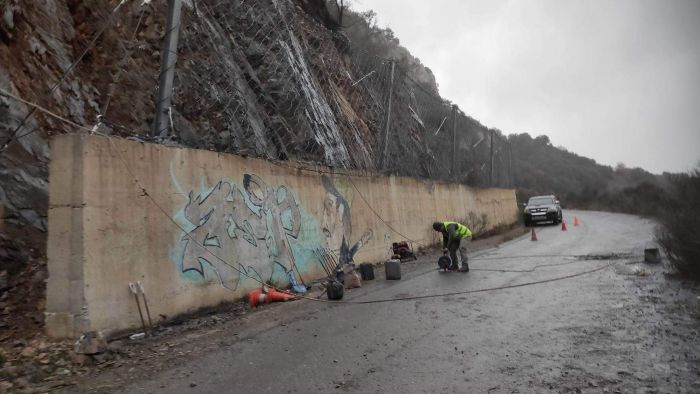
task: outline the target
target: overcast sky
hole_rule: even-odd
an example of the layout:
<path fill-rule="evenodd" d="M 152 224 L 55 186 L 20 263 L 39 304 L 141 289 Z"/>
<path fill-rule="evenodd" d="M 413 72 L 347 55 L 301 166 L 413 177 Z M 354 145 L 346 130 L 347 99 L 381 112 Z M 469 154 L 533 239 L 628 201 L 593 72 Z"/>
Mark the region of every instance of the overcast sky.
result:
<path fill-rule="evenodd" d="M 352 7 L 358 10 L 373 9 L 377 13 L 379 26 L 389 26 L 404 45 L 435 73 L 442 96 L 458 104 L 461 109 L 487 126 L 500 129 L 506 134 L 527 132 L 534 136 L 547 133 L 553 144 L 609 165 L 622 162 L 629 167 L 641 167 L 653 172 L 688 170 L 700 161 L 700 0 L 355 0 Z"/>

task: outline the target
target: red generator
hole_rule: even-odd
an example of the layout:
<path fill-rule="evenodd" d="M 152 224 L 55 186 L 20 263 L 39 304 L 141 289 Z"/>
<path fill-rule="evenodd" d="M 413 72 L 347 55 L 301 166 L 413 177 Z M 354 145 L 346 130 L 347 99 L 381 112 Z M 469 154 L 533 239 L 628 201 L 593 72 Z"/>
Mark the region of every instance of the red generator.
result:
<path fill-rule="evenodd" d="M 402 262 L 406 260 L 416 260 L 417 258 L 411 247 L 406 240 L 400 242 L 396 242 L 392 243 L 392 249 L 394 257 L 400 259 Z"/>

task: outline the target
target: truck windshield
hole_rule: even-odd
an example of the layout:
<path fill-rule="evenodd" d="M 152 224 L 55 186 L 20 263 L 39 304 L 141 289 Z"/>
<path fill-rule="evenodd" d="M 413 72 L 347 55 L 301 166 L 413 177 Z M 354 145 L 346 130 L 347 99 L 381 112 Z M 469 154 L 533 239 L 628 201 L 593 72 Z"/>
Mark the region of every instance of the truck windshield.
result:
<path fill-rule="evenodd" d="M 539 205 L 552 204 L 554 203 L 552 198 L 550 197 L 534 197 L 529 200 L 528 204 L 531 205 Z"/>

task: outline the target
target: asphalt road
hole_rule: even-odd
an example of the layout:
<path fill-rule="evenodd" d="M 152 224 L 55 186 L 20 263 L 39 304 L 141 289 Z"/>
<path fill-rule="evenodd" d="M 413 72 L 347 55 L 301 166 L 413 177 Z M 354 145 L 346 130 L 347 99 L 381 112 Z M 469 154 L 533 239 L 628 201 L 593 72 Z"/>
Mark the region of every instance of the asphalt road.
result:
<path fill-rule="evenodd" d="M 529 234 L 473 255 L 469 273 L 440 273 L 433 268 L 432 257 L 398 282 L 377 281 L 348 294 L 346 301 L 362 301 L 478 290 L 560 278 L 603 267 L 598 271 L 567 279 L 507 289 L 374 304 L 334 304 L 298 301 L 251 314 L 243 324 L 226 326 L 213 333 L 191 336 L 187 343 L 200 350 L 180 357 L 176 363 L 139 378 L 130 378 L 127 372 L 114 372 L 113 379 L 123 379 L 125 384 L 110 389 L 125 392 L 168 392 L 297 393 L 320 392 L 464 393 L 559 392 L 599 392 L 694 391 L 699 378 L 697 357 L 679 361 L 675 356 L 684 349 L 700 354 L 695 323 L 683 317 L 680 325 L 667 323 L 664 308 L 644 297 L 650 292 L 663 293 L 658 282 L 665 280 L 658 268 L 646 267 L 652 279 L 641 278 L 639 261 L 644 247 L 653 240 L 653 223 L 634 216 L 595 212 L 565 212 L 569 230 L 565 232 L 558 226 L 537 226 L 538 242 L 531 242 Z M 580 259 L 572 256 L 599 254 L 598 259 Z M 580 218 L 581 226 L 573 227 L 573 216 Z M 678 332 L 671 335 L 667 327 Z M 610 254 L 636 255 L 623 257 Z"/>

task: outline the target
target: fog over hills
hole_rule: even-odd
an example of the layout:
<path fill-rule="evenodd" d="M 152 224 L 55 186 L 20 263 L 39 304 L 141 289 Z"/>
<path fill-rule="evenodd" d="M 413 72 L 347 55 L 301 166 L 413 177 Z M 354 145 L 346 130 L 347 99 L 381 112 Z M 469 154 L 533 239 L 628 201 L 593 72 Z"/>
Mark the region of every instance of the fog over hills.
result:
<path fill-rule="evenodd" d="M 700 2 L 690 0 L 665 2 L 646 0 L 632 0 L 587 2 L 546 0 L 530 2 L 507 1 L 449 0 L 427 3 L 392 0 L 362 0 L 355 3 L 355 8 L 376 10 L 378 25 L 390 27 L 405 46 L 434 72 L 442 94 L 485 125 L 498 128 L 506 133 L 547 134 L 554 144 L 612 166 L 621 161 L 630 167 L 641 167 L 654 173 L 688 171 L 700 160 L 700 88 L 700 46 L 696 43 L 700 33 Z"/>

